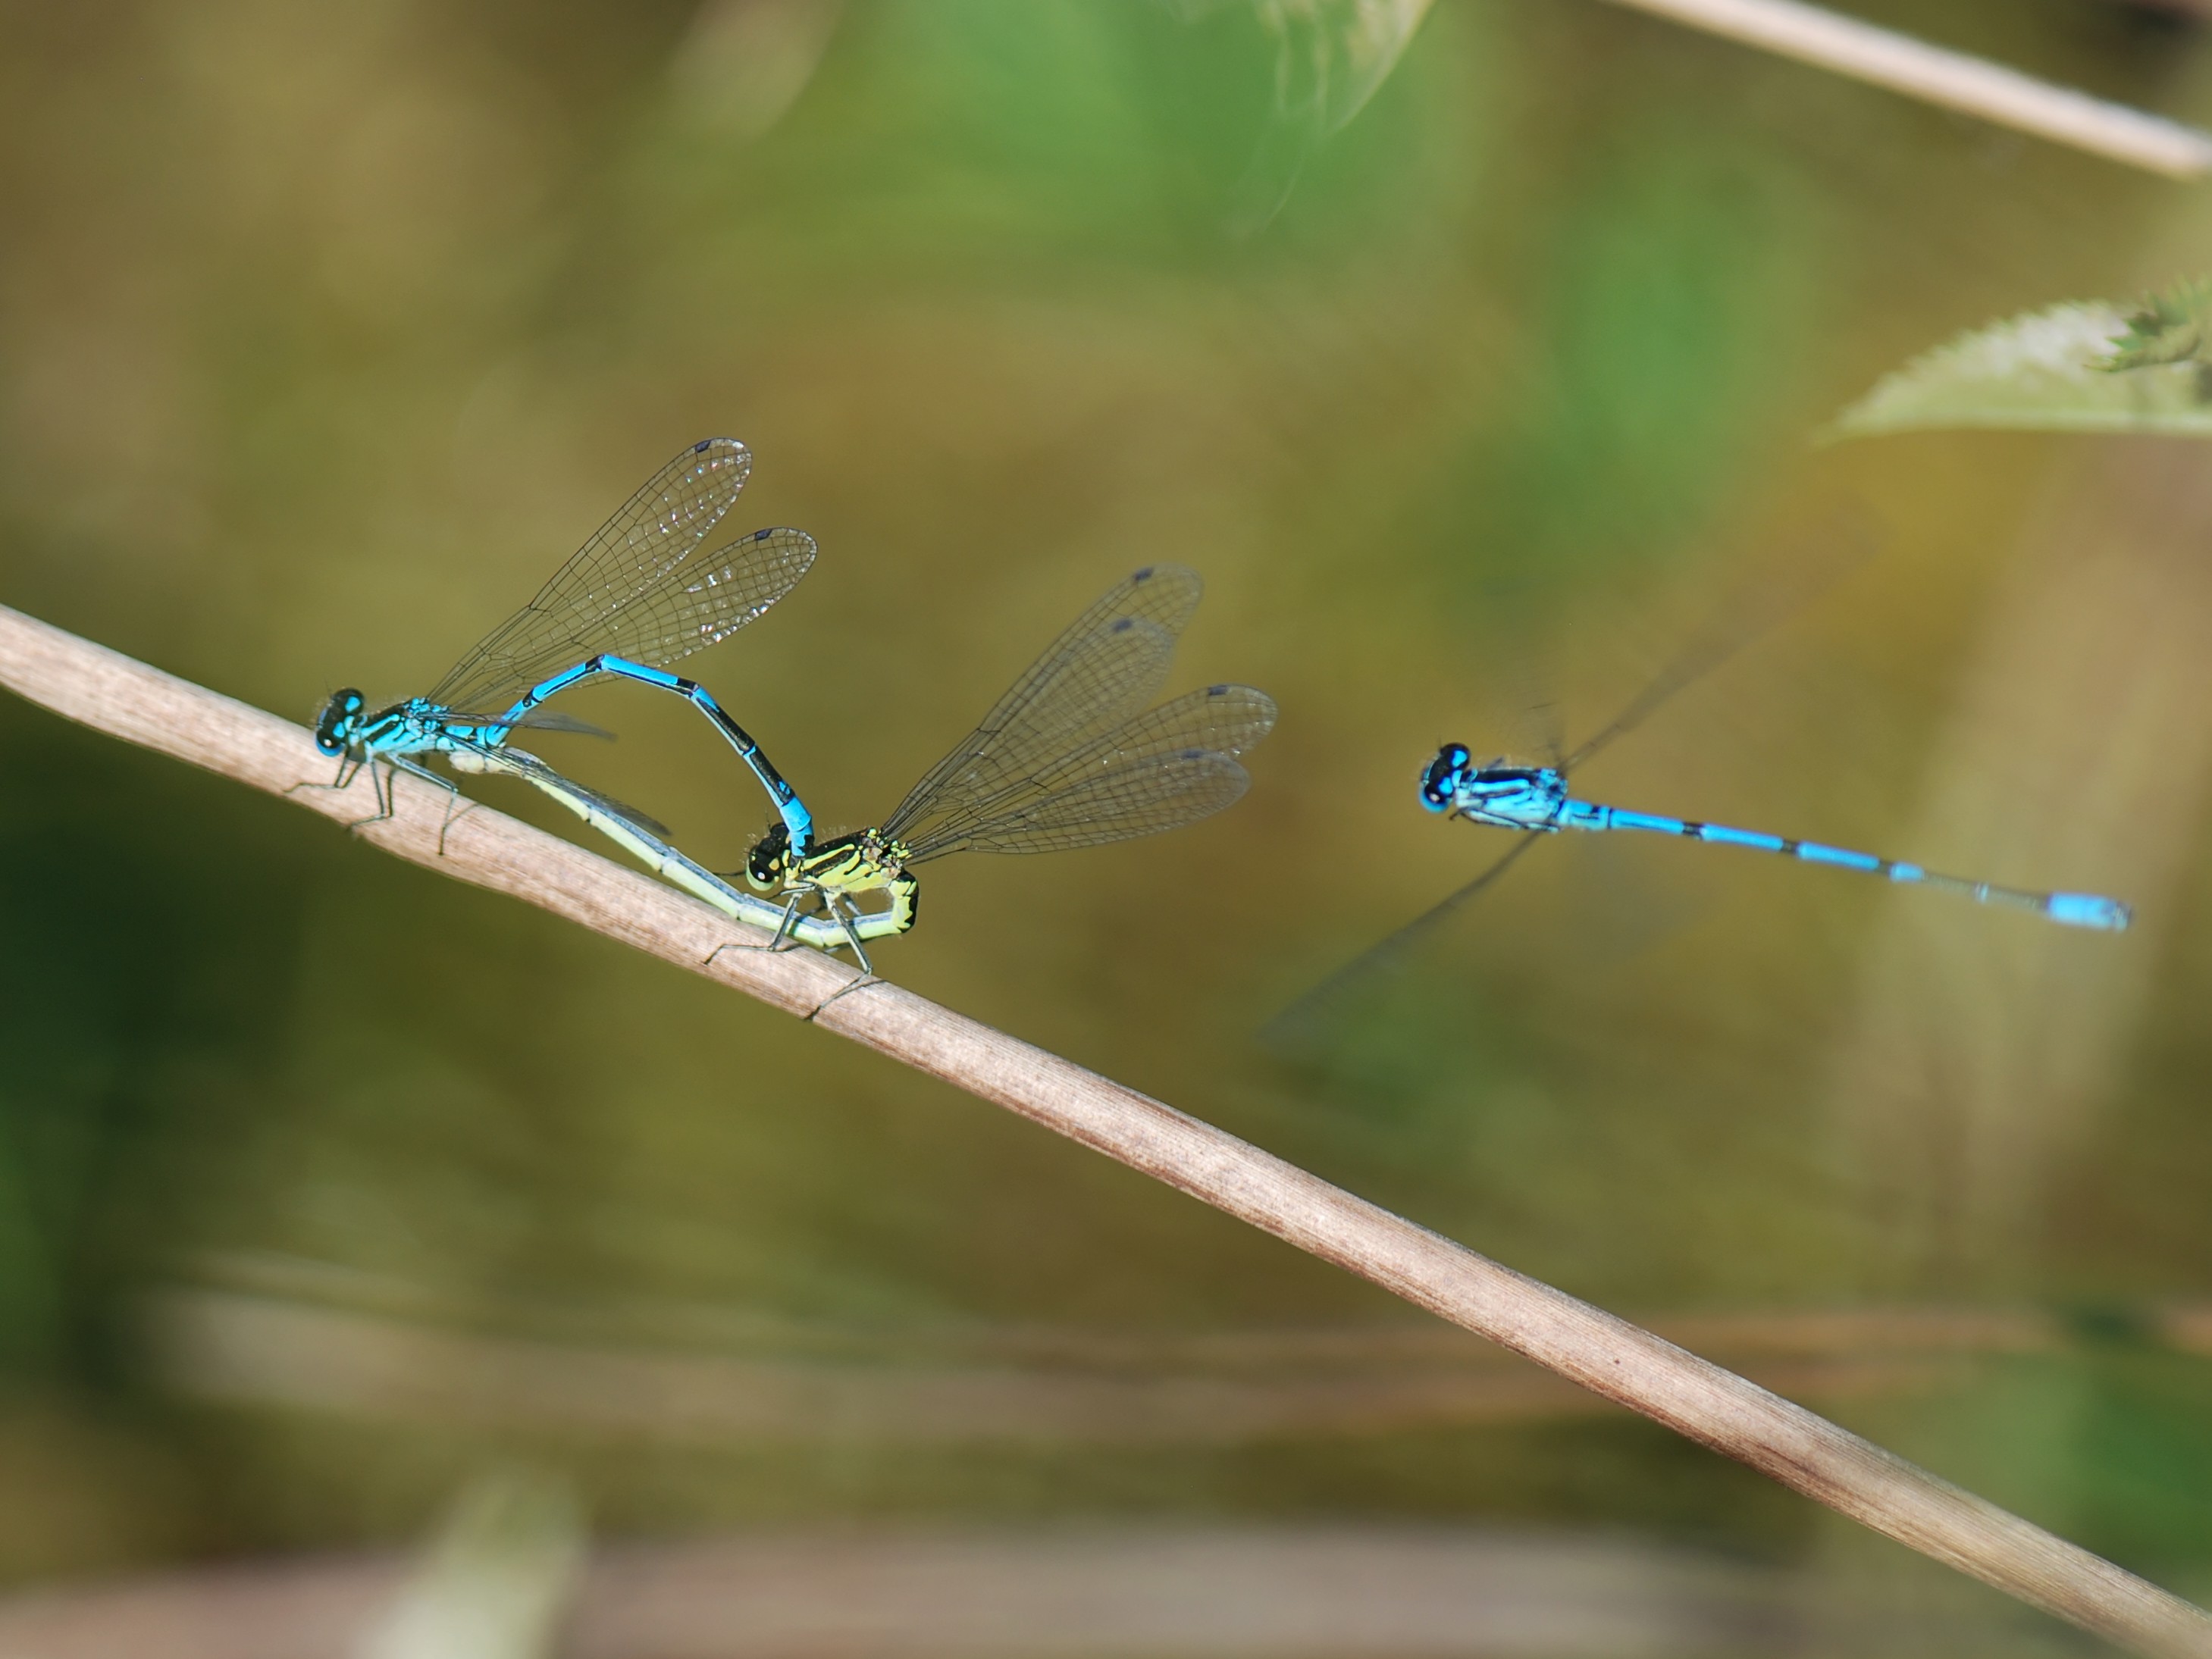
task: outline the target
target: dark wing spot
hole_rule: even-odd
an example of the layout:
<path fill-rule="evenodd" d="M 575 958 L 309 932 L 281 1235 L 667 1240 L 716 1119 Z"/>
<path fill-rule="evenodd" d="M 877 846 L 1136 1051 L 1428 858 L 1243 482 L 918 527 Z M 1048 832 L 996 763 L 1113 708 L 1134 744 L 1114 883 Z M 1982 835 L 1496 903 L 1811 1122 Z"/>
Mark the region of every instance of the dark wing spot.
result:
<path fill-rule="evenodd" d="M 1145 567 L 1134 572 L 1131 579 L 1133 582 L 1141 583 L 1151 579 L 1154 573 L 1155 567 Z"/>

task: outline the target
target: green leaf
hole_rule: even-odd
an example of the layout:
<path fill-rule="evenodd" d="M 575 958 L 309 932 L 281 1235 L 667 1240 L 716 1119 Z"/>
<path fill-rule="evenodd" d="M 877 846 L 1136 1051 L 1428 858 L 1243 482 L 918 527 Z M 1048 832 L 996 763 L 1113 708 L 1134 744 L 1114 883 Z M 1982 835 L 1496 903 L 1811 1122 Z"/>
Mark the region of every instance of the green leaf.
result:
<path fill-rule="evenodd" d="M 2115 342 L 2116 352 L 2107 369 L 2116 372 L 2179 362 L 2207 362 L 2207 324 L 2212 320 L 2212 283 L 2179 283 L 2168 293 L 2148 297 L 2142 309 L 2125 319 L 2126 336 Z"/>
<path fill-rule="evenodd" d="M 2069 303 L 2012 319 L 1959 337 L 1887 376 L 1864 398 L 1844 410 L 1825 435 L 1832 438 L 1940 428 L 1997 428 L 2212 436 L 2212 368 L 2181 345 L 2198 337 L 2212 291 L 2184 289 L 2130 316 L 2110 302 Z"/>

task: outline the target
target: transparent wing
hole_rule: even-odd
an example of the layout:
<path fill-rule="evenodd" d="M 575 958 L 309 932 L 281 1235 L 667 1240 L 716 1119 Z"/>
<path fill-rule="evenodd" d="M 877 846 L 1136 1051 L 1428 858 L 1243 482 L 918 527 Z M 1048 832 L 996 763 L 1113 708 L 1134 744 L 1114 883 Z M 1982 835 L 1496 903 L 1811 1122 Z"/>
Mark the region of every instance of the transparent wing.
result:
<path fill-rule="evenodd" d="M 1278 1049 L 1291 1048 L 1319 1030 L 1346 996 L 1378 975 L 1399 969 L 1416 945 L 1504 875 L 1515 861 L 1544 837 L 1539 832 L 1526 832 L 1498 859 L 1466 884 L 1358 957 L 1277 1013 L 1261 1029 L 1261 1042 Z"/>
<path fill-rule="evenodd" d="M 1507 725 L 1507 755 L 1528 757 L 1541 764 L 1559 767 L 1564 764 L 1565 744 L 1559 709 L 1557 702 L 1538 701 L 1531 695 L 1516 702 Z"/>
<path fill-rule="evenodd" d="M 612 817 L 620 819 L 663 842 L 673 840 L 670 830 L 651 816 L 599 791 L 575 782 L 532 753 L 511 747 L 503 747 L 485 760 L 487 771 L 503 771 L 533 782 L 551 793 L 567 794 L 589 803 Z"/>
<path fill-rule="evenodd" d="M 945 851 L 971 844 L 982 849 L 981 827 L 1023 819 L 1044 810 L 1048 804 L 1104 778 L 1185 760 L 1200 752 L 1234 757 L 1257 744 L 1273 729 L 1278 711 L 1267 695 L 1247 685 L 1221 684 L 1194 691 L 1135 717 L 1060 756 L 1006 780 L 990 794 L 957 801 L 940 796 L 934 823 L 908 842 L 918 850 L 924 846 Z"/>
<path fill-rule="evenodd" d="M 611 816 L 622 819 L 661 842 L 673 842 L 672 831 L 665 824 L 638 809 L 608 795 L 573 784 L 571 780 L 570 787 L 578 793 L 586 797 Z"/>
<path fill-rule="evenodd" d="M 1553 645 L 1522 583 L 1492 583 L 1486 591 L 1485 602 L 1504 625 L 1483 647 L 1483 653 L 1495 672 L 1498 686 L 1497 702 L 1504 720 L 1504 755 L 1551 765 L 1560 764 L 1565 751 L 1561 708 L 1557 699 L 1559 678 Z"/>
<path fill-rule="evenodd" d="M 1117 584 L 1074 622 L 996 703 L 976 729 L 928 770 L 882 826 L 887 834 L 899 836 L 909 826 L 994 799 L 1012 781 L 1121 724 L 1151 700 L 1165 680 L 1176 642 L 1203 593 L 1200 578 L 1185 567 L 1163 564 L 1139 570 Z"/>
<path fill-rule="evenodd" d="M 1880 525 L 1863 506 L 1854 501 L 1829 510 L 1814 526 L 1794 538 L 1779 562 L 1733 595 L 1620 715 L 1569 754 L 1559 766 L 1570 773 L 1618 738 L 1640 726 L 1674 696 L 1717 669 L 1740 651 L 1810 603 L 1875 555 L 1884 539 Z"/>
<path fill-rule="evenodd" d="M 963 848 L 1008 854 L 1073 849 L 1153 834 L 1193 823 L 1233 804 L 1247 788 L 1249 778 L 1239 763 L 1226 755 L 1194 749 L 1102 771 L 1061 792 L 1030 801 L 969 828 L 953 839 L 934 836 L 917 844 L 909 862 L 919 862 Z"/>
<path fill-rule="evenodd" d="M 509 722 L 487 722 L 490 724 L 506 725 L 509 729 L 524 729 L 585 736 L 611 741 L 615 735 L 612 732 L 557 710 L 544 708 L 529 710 L 521 719 Z"/>
<path fill-rule="evenodd" d="M 1090 775 L 1200 748 L 1235 757 L 1254 748 L 1273 731 L 1279 713 L 1267 694 L 1249 686 L 1225 683 L 1194 690 L 1128 720 L 1055 765 L 1047 766 L 1036 775 L 1039 788 L 1054 793 Z"/>
<path fill-rule="evenodd" d="M 497 716 L 530 688 L 597 653 L 616 653 L 660 668 L 744 627 L 797 585 L 814 560 L 814 543 L 802 532 L 785 528 L 759 532 L 706 559 L 696 556 L 744 487 L 751 464 L 748 450 L 735 440 L 714 438 L 692 447 L 662 468 L 550 579 L 534 599 L 463 658 L 428 696 L 441 708 Z"/>

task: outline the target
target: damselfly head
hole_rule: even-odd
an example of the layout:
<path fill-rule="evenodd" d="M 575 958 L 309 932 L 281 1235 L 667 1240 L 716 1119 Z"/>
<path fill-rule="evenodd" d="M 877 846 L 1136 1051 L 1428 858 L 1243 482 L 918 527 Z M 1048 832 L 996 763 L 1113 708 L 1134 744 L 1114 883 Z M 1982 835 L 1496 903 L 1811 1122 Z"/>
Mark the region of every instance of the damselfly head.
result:
<path fill-rule="evenodd" d="M 750 884 L 758 890 L 775 890 L 782 886 L 789 866 L 790 838 L 787 826 L 779 823 L 753 847 L 746 860 L 745 874 Z"/>
<path fill-rule="evenodd" d="M 335 692 L 325 703 L 318 718 L 314 738 L 320 752 L 335 757 L 346 753 L 358 739 L 362 717 L 366 702 L 360 690 L 349 688 Z"/>
<path fill-rule="evenodd" d="M 1453 804 L 1457 786 L 1467 772 L 1473 757 L 1465 745 L 1454 743 L 1443 745 L 1422 775 L 1420 790 L 1422 804 L 1429 811 L 1446 811 Z"/>

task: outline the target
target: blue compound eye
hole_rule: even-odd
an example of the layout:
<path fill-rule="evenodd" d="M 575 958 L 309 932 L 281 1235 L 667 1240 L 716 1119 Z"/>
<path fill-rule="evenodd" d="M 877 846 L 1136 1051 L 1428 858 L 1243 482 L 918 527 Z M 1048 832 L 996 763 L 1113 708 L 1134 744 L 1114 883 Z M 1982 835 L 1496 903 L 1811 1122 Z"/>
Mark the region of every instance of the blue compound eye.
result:
<path fill-rule="evenodd" d="M 1442 749 L 1424 774 L 1420 788 L 1424 805 L 1432 811 L 1443 811 L 1449 803 L 1454 786 L 1471 757 L 1464 746 L 1454 744 Z"/>
<path fill-rule="evenodd" d="M 328 701 L 316 723 L 315 739 L 319 750 L 333 757 L 344 752 L 351 732 L 364 702 L 360 691 L 348 689 L 337 693 Z"/>

